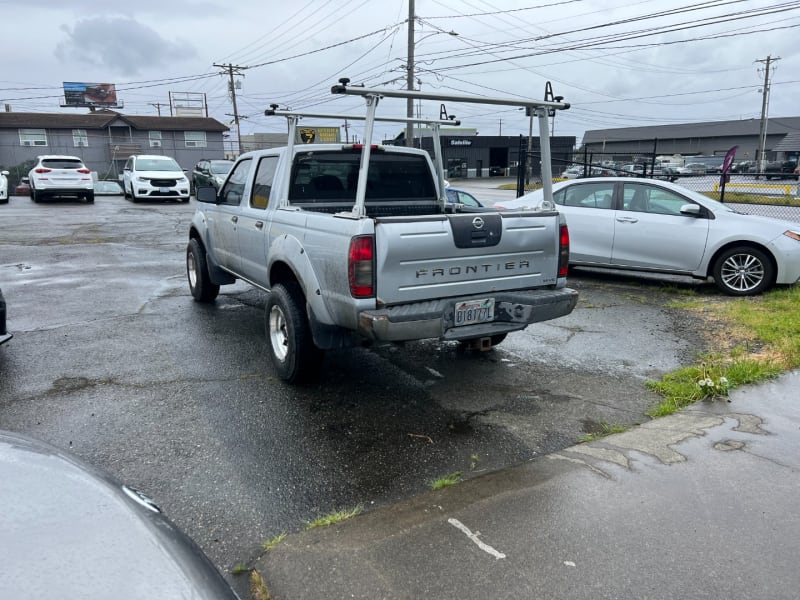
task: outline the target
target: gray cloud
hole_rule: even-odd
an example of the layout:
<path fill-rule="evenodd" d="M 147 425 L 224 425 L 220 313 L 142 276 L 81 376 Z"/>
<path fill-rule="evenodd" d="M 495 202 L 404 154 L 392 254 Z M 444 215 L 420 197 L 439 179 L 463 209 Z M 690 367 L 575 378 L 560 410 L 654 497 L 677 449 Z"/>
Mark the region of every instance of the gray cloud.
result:
<path fill-rule="evenodd" d="M 60 28 L 67 34 L 67 39 L 57 44 L 54 54 L 67 65 L 76 63 L 109 69 L 109 75 L 134 76 L 153 67 L 175 66 L 178 71 L 182 61 L 196 57 L 196 50 L 186 42 L 180 42 L 165 39 L 154 30 L 131 18 L 119 17 L 99 17 L 80 20 L 71 27 L 65 25 Z"/>

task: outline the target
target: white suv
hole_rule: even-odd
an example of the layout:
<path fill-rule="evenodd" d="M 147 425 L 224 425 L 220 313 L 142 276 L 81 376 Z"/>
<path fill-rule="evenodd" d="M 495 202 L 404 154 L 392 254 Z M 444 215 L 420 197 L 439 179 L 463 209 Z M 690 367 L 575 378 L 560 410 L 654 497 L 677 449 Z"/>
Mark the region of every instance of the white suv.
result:
<path fill-rule="evenodd" d="M 132 155 L 128 159 L 124 167 L 122 175 L 122 181 L 125 198 L 130 197 L 133 202 L 144 199 L 173 199 L 188 202 L 190 198 L 190 183 L 184 171 L 173 158 L 160 155 Z"/>
<path fill-rule="evenodd" d="M 35 165 L 28 174 L 33 202 L 38 202 L 47 196 L 56 197 L 54 196 L 82 198 L 90 203 L 94 202 L 94 183 L 91 172 L 84 164 L 81 158 L 73 156 L 57 155 L 43 155 L 37 157 Z"/>

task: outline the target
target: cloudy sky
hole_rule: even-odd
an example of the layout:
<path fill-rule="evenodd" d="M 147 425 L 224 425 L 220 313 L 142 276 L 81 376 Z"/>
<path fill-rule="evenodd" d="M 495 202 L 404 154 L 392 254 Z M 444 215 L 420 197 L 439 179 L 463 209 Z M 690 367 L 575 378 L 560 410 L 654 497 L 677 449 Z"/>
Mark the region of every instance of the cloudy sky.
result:
<path fill-rule="evenodd" d="M 685 122 L 760 118 L 766 58 L 771 57 L 770 117 L 800 116 L 800 1 L 755 0 L 415 0 L 415 76 L 422 91 L 503 97 L 543 99 L 546 81 L 573 106 L 556 117 L 555 134 L 582 137 L 585 130 Z M 295 110 L 357 114 L 364 108 L 360 97 L 333 97 L 328 89 L 343 75 L 372 87 L 404 88 L 406 79 L 409 0 L 230 0 L 138 0 L 134 2 L 83 0 L 0 0 L 5 57 L 0 82 L 1 102 L 17 112 L 73 112 L 80 109 L 62 109 L 64 81 L 114 82 L 126 114 L 167 115 L 171 97 L 204 98 L 211 116 L 229 125 L 233 112 L 226 74 L 214 64 L 240 66 L 236 94 L 242 133 L 284 131 L 286 120 L 262 116 L 272 102 Z M 447 105 L 448 111 L 484 135 L 527 135 L 529 121 L 519 109 L 479 105 Z M 405 101 L 385 99 L 379 108 L 382 116 L 404 116 Z M 438 117 L 439 103 L 425 101 L 419 109 L 425 117 Z M 377 137 L 394 136 L 403 125 L 379 124 Z"/>

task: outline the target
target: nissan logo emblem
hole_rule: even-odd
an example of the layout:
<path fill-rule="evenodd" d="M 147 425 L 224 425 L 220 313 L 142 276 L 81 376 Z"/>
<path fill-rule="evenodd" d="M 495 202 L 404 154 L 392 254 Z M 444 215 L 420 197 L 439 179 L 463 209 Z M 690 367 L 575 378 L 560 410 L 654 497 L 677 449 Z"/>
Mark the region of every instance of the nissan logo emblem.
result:
<path fill-rule="evenodd" d="M 484 225 L 484 221 L 483 218 L 479 217 L 475 217 L 472 222 L 473 228 L 478 230 L 482 229 Z"/>

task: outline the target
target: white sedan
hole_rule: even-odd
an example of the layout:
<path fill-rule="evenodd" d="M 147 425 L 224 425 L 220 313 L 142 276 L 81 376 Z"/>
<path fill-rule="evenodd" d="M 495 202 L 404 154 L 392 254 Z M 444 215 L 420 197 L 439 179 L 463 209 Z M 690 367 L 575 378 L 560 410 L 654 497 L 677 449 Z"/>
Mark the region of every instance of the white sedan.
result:
<path fill-rule="evenodd" d="M 8 203 L 9 199 L 8 184 L 7 176 L 9 172 L 5 170 L 0 171 L 0 204 Z"/>
<path fill-rule="evenodd" d="M 740 213 L 701 194 L 665 181 L 607 177 L 560 182 L 553 185 L 553 195 L 557 210 L 566 216 L 570 239 L 570 264 L 575 265 L 685 275 L 703 279 L 711 278 L 725 294 L 740 296 L 760 294 L 776 284 L 792 285 L 800 279 L 800 223 Z M 513 200 L 494 203 L 496 209 L 547 209 L 541 189 Z"/>

